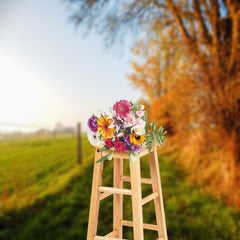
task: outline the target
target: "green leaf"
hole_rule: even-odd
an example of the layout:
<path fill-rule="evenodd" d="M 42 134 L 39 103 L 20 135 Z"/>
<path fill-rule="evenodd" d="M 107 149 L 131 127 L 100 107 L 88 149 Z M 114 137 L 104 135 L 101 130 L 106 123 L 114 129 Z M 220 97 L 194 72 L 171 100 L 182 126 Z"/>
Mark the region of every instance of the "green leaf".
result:
<path fill-rule="evenodd" d="M 155 125 L 153 127 L 153 132 L 156 132 L 157 130 L 157 123 L 155 123 Z"/>
<path fill-rule="evenodd" d="M 148 143 L 147 148 L 147 149 L 150 155 L 153 145 L 152 143 Z"/>
<path fill-rule="evenodd" d="M 154 120 L 152 120 L 152 122 L 150 124 L 151 128 L 153 128 L 154 122 Z"/>
<path fill-rule="evenodd" d="M 96 161 L 95 164 L 103 161 L 107 160 L 110 155 L 112 155 L 112 152 L 110 153 Z"/>
<path fill-rule="evenodd" d="M 149 128 L 149 125 L 146 121 L 145 130 L 147 132 Z"/>
<path fill-rule="evenodd" d="M 131 163 L 133 163 L 137 155 L 135 152 L 131 151 L 129 153 L 129 159 Z"/>
<path fill-rule="evenodd" d="M 147 112 L 146 110 L 143 117 L 143 121 L 144 120 L 148 122 L 148 119 Z"/>
<path fill-rule="evenodd" d="M 161 143 L 158 136 L 156 136 L 155 140 L 158 145 L 160 146 Z"/>
<path fill-rule="evenodd" d="M 109 149 L 106 145 L 102 147 L 99 151 L 100 152 L 105 151 L 110 149 L 110 147 Z"/>
<path fill-rule="evenodd" d="M 164 135 L 168 132 L 166 131 L 162 134 Z"/>
<path fill-rule="evenodd" d="M 146 111 L 142 119 L 146 122 L 145 129 L 146 133 L 148 131 L 149 127 L 148 119 L 147 112 L 148 111 Z"/>
<path fill-rule="evenodd" d="M 159 129 L 159 133 L 162 134 L 163 134 L 164 129 L 163 129 L 162 125 Z"/>
<path fill-rule="evenodd" d="M 112 160 L 113 154 L 113 152 L 107 155 L 107 160 L 110 160 L 108 161 Z"/>

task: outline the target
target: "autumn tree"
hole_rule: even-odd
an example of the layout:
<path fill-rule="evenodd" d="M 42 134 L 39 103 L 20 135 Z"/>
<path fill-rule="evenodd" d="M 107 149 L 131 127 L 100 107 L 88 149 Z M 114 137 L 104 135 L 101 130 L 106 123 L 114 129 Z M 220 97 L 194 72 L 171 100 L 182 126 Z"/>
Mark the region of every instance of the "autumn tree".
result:
<path fill-rule="evenodd" d="M 74 18 L 78 24 L 84 25 L 89 29 L 93 28 L 104 37 L 107 44 L 123 40 L 127 32 L 142 38 L 134 48 L 134 52 L 145 60 L 133 62 L 134 73 L 128 76 L 133 86 L 141 89 L 149 102 L 152 116 L 165 121 L 175 129 L 178 142 L 181 141 L 185 162 L 194 172 L 195 176 L 200 176 L 204 183 L 218 193 L 226 194 L 230 190 L 236 194 L 227 200 L 240 206 L 240 192 L 235 186 L 239 181 L 238 169 L 240 162 L 240 52 L 240 2 L 236 0 L 140 0 L 123 1 L 93 0 L 71 0 L 75 10 Z"/>

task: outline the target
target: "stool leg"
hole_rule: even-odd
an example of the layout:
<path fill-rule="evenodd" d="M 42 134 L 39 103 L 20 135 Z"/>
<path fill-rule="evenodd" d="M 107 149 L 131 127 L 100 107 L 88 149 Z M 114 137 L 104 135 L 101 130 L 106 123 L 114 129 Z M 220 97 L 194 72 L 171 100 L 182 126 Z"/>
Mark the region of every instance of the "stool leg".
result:
<path fill-rule="evenodd" d="M 143 227 L 143 223 L 142 204 L 142 200 L 141 181 L 140 162 L 140 158 L 138 156 L 133 163 L 131 161 L 130 164 L 131 186 L 132 194 L 132 204 L 133 218 L 134 238 L 136 240 L 143 240 L 144 238 Z"/>
<path fill-rule="evenodd" d="M 100 196 L 99 187 L 100 187 L 102 182 L 103 162 L 99 162 L 101 163 L 94 164 L 93 178 L 92 182 L 92 186 L 91 199 L 89 215 L 88 227 L 87 240 L 93 240 L 97 232 L 97 228 L 99 211 Z M 100 159 L 102 154 L 96 151 L 95 154 L 95 162 L 99 159 Z"/>
<path fill-rule="evenodd" d="M 121 194 L 114 194 L 113 197 L 113 230 L 117 230 L 118 234 L 117 236 L 118 238 L 122 239 L 122 227 L 121 223 L 123 212 L 123 195 Z M 121 179 L 121 175 L 123 175 L 123 159 L 120 159 L 114 158 L 114 180 L 113 187 L 116 188 L 123 188 L 123 182 Z"/>
<path fill-rule="evenodd" d="M 159 168 L 158 157 L 157 153 L 157 149 L 155 146 L 153 150 L 149 156 L 150 169 L 152 181 L 152 186 L 153 192 L 158 192 L 159 194 L 159 196 L 158 197 L 154 199 L 154 203 L 155 207 L 156 217 L 158 229 L 158 235 L 159 239 L 163 238 L 163 240 L 167 240 L 168 239 L 167 234 L 165 216 L 164 210 L 163 197 L 162 192 L 160 175 Z"/>

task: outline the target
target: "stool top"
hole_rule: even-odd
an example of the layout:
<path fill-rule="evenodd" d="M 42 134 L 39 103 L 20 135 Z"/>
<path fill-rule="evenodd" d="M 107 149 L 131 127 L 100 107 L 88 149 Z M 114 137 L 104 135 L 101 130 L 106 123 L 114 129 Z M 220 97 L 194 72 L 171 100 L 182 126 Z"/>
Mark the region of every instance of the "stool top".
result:
<path fill-rule="evenodd" d="M 129 159 L 129 153 L 127 152 L 118 152 L 114 150 L 115 151 L 107 150 L 105 151 L 100 152 L 102 153 L 102 157 L 105 156 L 110 153 L 113 152 L 113 158 L 116 158 Z M 137 157 L 141 157 L 147 155 L 148 153 L 148 148 L 147 150 L 146 145 L 143 145 L 140 152 L 138 153 Z M 99 150 L 103 147 L 101 144 L 100 146 L 96 146 L 96 150 L 98 151 Z M 154 144 L 152 151 L 153 151 L 153 150 L 157 145 L 158 144 Z"/>

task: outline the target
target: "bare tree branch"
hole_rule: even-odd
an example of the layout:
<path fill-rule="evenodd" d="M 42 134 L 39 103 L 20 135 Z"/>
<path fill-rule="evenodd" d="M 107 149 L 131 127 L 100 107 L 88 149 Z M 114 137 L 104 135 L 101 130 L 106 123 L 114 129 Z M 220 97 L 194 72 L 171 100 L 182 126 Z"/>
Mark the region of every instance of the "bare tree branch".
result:
<path fill-rule="evenodd" d="M 153 0 L 153 3 L 156 7 L 160 8 L 167 9 L 169 8 L 165 5 L 158 2 L 158 0 Z"/>
<path fill-rule="evenodd" d="M 232 34 L 231 51 L 230 56 L 228 69 L 230 73 L 238 59 L 240 52 L 240 26 L 239 28 L 240 20 L 240 3 L 237 1 L 233 1 L 227 0 L 226 3 L 228 7 L 232 21 Z"/>
<path fill-rule="evenodd" d="M 201 11 L 200 7 L 200 3 L 199 0 L 193 0 L 193 5 L 195 16 L 196 21 L 198 25 L 200 37 L 202 42 L 207 44 L 212 42 L 211 41 L 211 40 L 209 32 L 204 22 L 204 20 Z"/>
<path fill-rule="evenodd" d="M 166 0 L 167 3 L 169 8 L 175 19 L 178 26 L 180 32 L 183 38 L 187 43 L 191 43 L 193 42 L 190 35 L 184 25 L 183 21 L 176 8 L 174 4 L 171 0 Z"/>
<path fill-rule="evenodd" d="M 214 67 L 218 67 L 219 65 L 219 34 L 218 22 L 219 14 L 219 9 L 218 0 L 210 0 L 211 10 L 211 18 L 210 20 L 212 24 L 211 23 L 212 28 L 212 32 L 213 46 L 214 52 L 212 53 L 218 57 L 215 57 L 216 66 Z"/>

